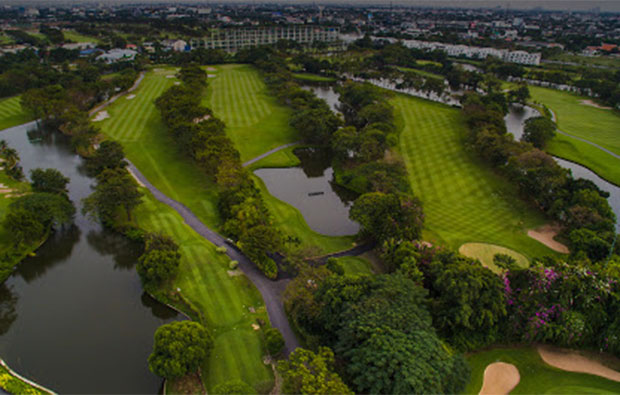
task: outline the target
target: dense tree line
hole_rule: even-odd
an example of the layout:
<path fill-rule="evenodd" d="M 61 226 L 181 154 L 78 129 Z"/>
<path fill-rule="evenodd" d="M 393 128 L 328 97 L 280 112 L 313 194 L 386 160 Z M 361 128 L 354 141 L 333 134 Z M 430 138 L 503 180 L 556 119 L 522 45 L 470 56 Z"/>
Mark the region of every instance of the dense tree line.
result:
<path fill-rule="evenodd" d="M 547 119 L 535 118 L 527 122 L 524 142 L 515 141 L 512 135 L 506 133 L 503 117 L 507 109 L 495 99 L 501 93 L 493 93 L 483 96 L 469 93 L 464 100 L 463 112 L 470 129 L 469 142 L 479 155 L 509 178 L 518 188 L 522 196 L 533 203 L 548 216 L 564 225 L 563 235 L 570 243 L 571 250 L 574 255 L 584 255 L 593 261 L 599 261 L 608 254 L 616 236 L 614 227 L 616 217 L 607 201 L 608 193 L 602 191 L 590 181 L 573 178 L 569 171 L 558 165 L 553 158 L 534 146 L 544 147 L 544 142 L 553 134 L 554 124 Z"/>
<path fill-rule="evenodd" d="M 156 100 L 156 104 L 168 129 L 183 152 L 193 158 L 209 178 L 217 183 L 219 192 L 218 209 L 224 222 L 222 229 L 226 234 L 236 240 L 238 245 L 244 252 L 271 279 L 277 278 L 277 266 L 269 254 L 279 251 L 282 247 L 283 240 L 281 234 L 272 224 L 271 216 L 249 174 L 242 166 L 239 153 L 225 133 L 225 124 L 213 115 L 211 110 L 201 105 L 201 98 L 207 86 L 207 75 L 199 66 L 192 64 L 181 69 L 179 76 L 184 84 L 172 87 Z"/>

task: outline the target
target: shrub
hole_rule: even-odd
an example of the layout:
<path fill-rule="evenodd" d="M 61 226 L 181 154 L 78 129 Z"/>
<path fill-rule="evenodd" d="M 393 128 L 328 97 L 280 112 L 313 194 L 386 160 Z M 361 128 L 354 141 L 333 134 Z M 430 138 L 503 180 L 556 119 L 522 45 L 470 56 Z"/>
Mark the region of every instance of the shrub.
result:
<path fill-rule="evenodd" d="M 237 269 L 239 262 L 235 260 L 231 260 L 229 264 L 229 268 L 230 270 L 234 270 Z"/>
<path fill-rule="evenodd" d="M 238 380 L 232 380 L 217 385 L 213 388 L 212 393 L 216 395 L 224 394 L 229 395 L 252 395 L 257 394 L 256 390 L 245 382 Z"/>
<path fill-rule="evenodd" d="M 264 333 L 265 337 L 265 346 L 267 351 L 271 356 L 275 356 L 281 353 L 284 347 L 285 343 L 282 335 L 278 329 L 274 328 L 267 328 Z"/>
<path fill-rule="evenodd" d="M 342 265 L 340 264 L 336 258 L 329 258 L 327 261 L 326 268 L 332 272 L 339 275 L 344 275 L 344 269 Z"/>
<path fill-rule="evenodd" d="M 259 262 L 258 265 L 259 269 L 270 279 L 275 280 L 277 277 L 278 273 L 278 269 L 276 263 L 270 258 L 266 258 Z"/>
<path fill-rule="evenodd" d="M 225 254 L 227 252 L 227 248 L 224 246 L 220 246 L 216 248 L 216 251 L 221 254 Z"/>

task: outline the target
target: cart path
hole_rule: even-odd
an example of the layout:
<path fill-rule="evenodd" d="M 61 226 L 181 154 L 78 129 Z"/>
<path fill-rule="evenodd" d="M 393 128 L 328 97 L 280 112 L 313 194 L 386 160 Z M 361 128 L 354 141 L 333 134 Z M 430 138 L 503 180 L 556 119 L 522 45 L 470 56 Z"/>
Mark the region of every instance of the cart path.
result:
<path fill-rule="evenodd" d="M 254 158 L 243 163 L 242 167 L 247 167 L 272 154 L 286 148 L 300 144 L 300 142 L 293 142 L 291 143 L 285 144 L 268 151 Z"/>
<path fill-rule="evenodd" d="M 285 342 L 285 354 L 288 355 L 300 345 L 287 319 L 281 299 L 281 295 L 289 280 L 272 281 L 268 279 L 244 254 L 227 244 L 224 237 L 205 226 L 191 210 L 181 203 L 168 197 L 148 181 L 135 165 L 126 159 L 128 163 L 128 168 L 135 176 L 153 194 L 156 199 L 177 211 L 189 226 L 200 235 L 217 246 L 226 245 L 227 253 L 231 260 L 239 261 L 239 267 L 259 291 L 265 303 L 271 324 L 281 332 Z"/>

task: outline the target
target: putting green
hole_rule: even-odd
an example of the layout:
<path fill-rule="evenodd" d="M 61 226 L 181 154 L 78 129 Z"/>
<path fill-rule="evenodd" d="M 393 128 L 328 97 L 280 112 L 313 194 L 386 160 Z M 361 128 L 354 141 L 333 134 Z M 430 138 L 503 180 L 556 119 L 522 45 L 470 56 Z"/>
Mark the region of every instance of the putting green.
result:
<path fill-rule="evenodd" d="M 20 102 L 20 96 L 14 96 L 6 99 L 0 99 L 0 130 L 2 130 L 28 122 L 33 120 L 35 118 L 30 113 L 22 108 Z"/>
<path fill-rule="evenodd" d="M 465 149 L 465 124 L 459 110 L 438 103 L 399 94 L 392 99 L 401 131 L 400 148 L 408 171 L 410 183 L 414 192 L 422 201 L 425 214 L 425 225 L 424 238 L 435 243 L 445 244 L 455 249 L 465 243 L 474 242 L 488 243 L 509 248 L 531 258 L 536 256 L 557 254 L 544 245 L 528 237 L 525 230 L 541 226 L 544 222 L 544 217 L 518 198 L 516 188 Z"/>
<path fill-rule="evenodd" d="M 570 394 L 603 394 L 618 393 L 620 389 L 620 383 L 609 380 L 593 375 L 569 372 L 554 368 L 544 362 L 535 348 L 528 347 L 520 348 L 506 348 L 502 347 L 470 354 L 466 358 L 472 370 L 470 382 L 463 393 L 470 394 L 478 394 L 482 386 L 484 371 L 489 364 L 496 362 L 505 362 L 515 365 L 519 371 L 521 381 L 510 394 L 533 394 L 537 393 Z"/>
<path fill-rule="evenodd" d="M 257 70 L 247 65 L 221 65 L 212 67 L 216 69 L 215 78 L 208 78 L 209 86 L 204 104 L 212 109 L 215 115 L 226 123 L 227 134 L 241 154 L 241 161 L 245 162 L 279 146 L 296 141 L 297 137 L 296 131 L 288 125 L 292 110 L 278 104 L 275 98 L 268 94 L 267 88 Z"/>
<path fill-rule="evenodd" d="M 468 257 L 480 260 L 483 264 L 495 273 L 499 273 L 503 270 L 499 268 L 493 263 L 493 257 L 497 254 L 505 254 L 509 255 L 515 259 L 520 267 L 529 267 L 529 260 L 524 256 L 517 252 L 507 248 L 491 244 L 483 243 L 465 243 L 459 249 L 460 253 Z"/>
<path fill-rule="evenodd" d="M 542 103 L 555 112 L 558 128 L 564 132 L 584 139 L 599 145 L 615 153 L 620 155 L 620 115 L 615 110 L 597 108 L 582 102 L 592 99 L 574 94 L 546 88 L 530 86 L 530 92 L 533 100 Z M 550 153 L 585 165 L 608 180 L 620 185 L 620 160 L 597 148 L 575 139 L 557 134 L 547 148 Z"/>
<path fill-rule="evenodd" d="M 179 273 L 173 285 L 173 289 L 180 288 L 182 293 L 202 315 L 204 324 L 212 330 L 215 342 L 209 359 L 202 369 L 202 378 L 209 391 L 216 385 L 234 379 L 240 379 L 260 389 L 270 389 L 273 383 L 273 375 L 270 367 L 265 365 L 262 360 L 264 354 L 260 332 L 253 330 L 252 325 L 258 319 L 269 322 L 265 307 L 259 292 L 245 276 L 229 276 L 228 271 L 229 261 L 225 255 L 217 253 L 214 246 L 192 230 L 177 212 L 168 206 L 156 200 L 147 190 L 143 189 L 146 195 L 142 203 L 136 210 L 135 215 L 136 221 L 140 227 L 152 232 L 161 232 L 173 237 L 180 246 L 182 257 Z M 249 311 L 250 306 L 255 308 L 255 314 Z"/>

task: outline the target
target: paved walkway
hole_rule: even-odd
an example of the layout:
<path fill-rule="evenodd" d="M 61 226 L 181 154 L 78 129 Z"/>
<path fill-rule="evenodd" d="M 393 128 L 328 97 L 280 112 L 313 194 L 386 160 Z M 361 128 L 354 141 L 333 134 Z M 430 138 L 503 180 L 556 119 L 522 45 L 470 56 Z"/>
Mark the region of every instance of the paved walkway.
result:
<path fill-rule="evenodd" d="M 274 153 L 286 148 L 296 145 L 300 144 L 300 142 L 292 142 L 294 143 L 289 143 L 278 147 L 266 152 L 266 153 L 260 155 L 244 163 L 243 162 L 243 167 L 246 167 L 252 164 L 257 162 L 262 159 Z"/>
<path fill-rule="evenodd" d="M 595 147 L 609 154 L 615 158 L 620 160 L 620 155 L 617 154 L 597 144 L 583 138 L 567 133 L 563 131 L 556 127 L 556 131 L 561 134 L 571 138 L 576 139 L 583 142 Z M 548 108 L 552 116 L 552 120 L 557 124 L 557 120 L 555 112 L 549 108 Z"/>
<path fill-rule="evenodd" d="M 143 72 L 141 72 L 131 88 L 125 91 L 123 91 L 115 95 L 111 98 L 105 102 L 89 111 L 89 117 L 97 113 L 105 108 L 114 102 L 119 98 L 127 94 L 132 92 L 137 89 L 146 74 Z"/>
<path fill-rule="evenodd" d="M 285 350 L 286 356 L 300 345 L 290 326 L 281 301 L 281 295 L 288 281 L 284 280 L 274 281 L 270 280 L 243 254 L 231 246 L 225 243 L 225 238 L 207 227 L 183 204 L 168 197 L 151 184 L 146 178 L 130 161 L 128 167 L 132 172 L 159 201 L 171 207 L 179 213 L 190 227 L 207 240 L 218 246 L 227 245 L 227 254 L 231 260 L 239 261 L 239 267 L 257 288 L 263 297 L 272 326 L 280 331 L 285 341 Z"/>

